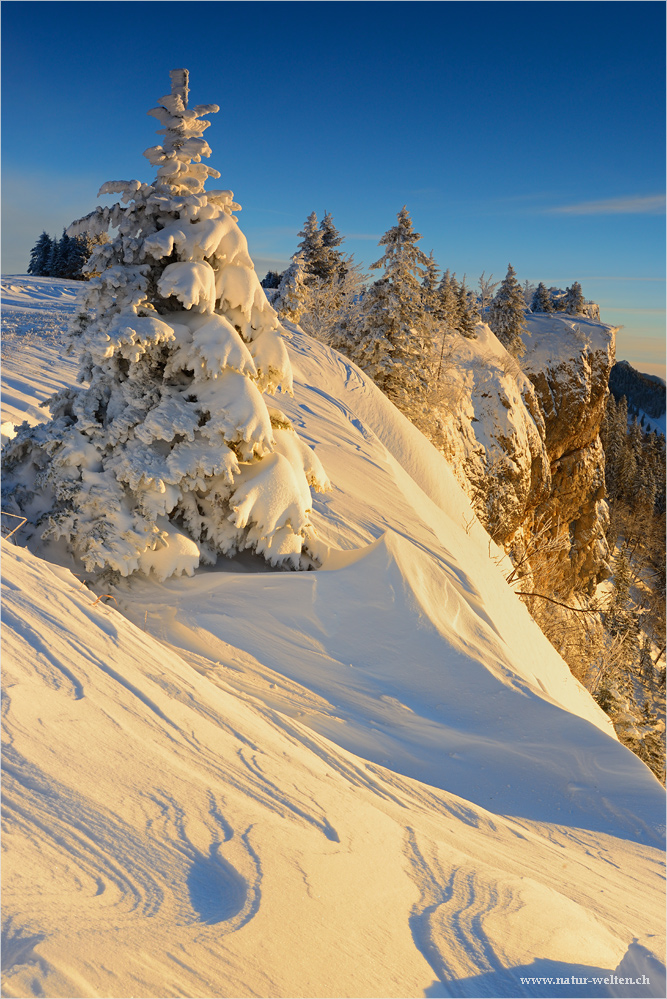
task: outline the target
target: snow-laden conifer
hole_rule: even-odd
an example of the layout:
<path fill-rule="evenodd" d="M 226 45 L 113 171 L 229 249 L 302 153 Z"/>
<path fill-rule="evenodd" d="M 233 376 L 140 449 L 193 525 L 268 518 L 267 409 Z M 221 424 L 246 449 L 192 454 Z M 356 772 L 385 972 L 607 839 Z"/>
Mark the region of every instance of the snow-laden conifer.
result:
<path fill-rule="evenodd" d="M 544 283 L 540 282 L 537 287 L 533 296 L 530 307 L 533 313 L 550 313 L 554 311 L 551 297 Z"/>
<path fill-rule="evenodd" d="M 298 323 L 303 313 L 307 307 L 308 289 L 305 284 L 306 272 L 304 256 L 300 250 L 292 256 L 290 265 L 282 275 L 273 303 L 273 307 L 279 315 L 294 323 Z"/>
<path fill-rule="evenodd" d="M 458 284 L 455 273 L 451 273 L 448 268 L 444 273 L 438 287 L 438 295 L 439 299 L 437 312 L 437 316 L 440 321 L 444 323 L 448 330 L 453 330 L 457 328 L 458 305 Z"/>
<path fill-rule="evenodd" d="M 302 258 L 306 274 L 306 284 L 312 283 L 319 277 L 323 266 L 324 250 L 322 229 L 318 227 L 317 215 L 314 210 L 307 218 L 303 228 L 298 234 L 302 239 L 298 245 L 297 252 Z"/>
<path fill-rule="evenodd" d="M 313 262 L 312 272 L 325 283 L 331 284 L 342 279 L 346 272 L 345 259 L 342 253 L 338 248 L 343 242 L 343 238 L 335 226 L 331 213 L 326 212 L 320 223 L 319 230 L 322 236 L 321 245 L 321 258 Z"/>
<path fill-rule="evenodd" d="M 440 270 L 434 257 L 434 251 L 431 250 L 425 266 L 425 272 L 422 282 L 422 294 L 424 309 L 433 315 L 436 315 L 440 304 L 439 297 Z"/>
<path fill-rule="evenodd" d="M 499 340 L 514 357 L 521 357 L 525 352 L 525 347 L 522 340 L 522 335 L 528 332 L 525 326 L 524 312 L 526 307 L 523 292 L 516 278 L 516 273 L 510 263 L 506 276 L 503 280 L 490 306 L 488 321 L 491 328 Z"/>
<path fill-rule="evenodd" d="M 480 291 L 479 298 L 479 306 L 480 316 L 483 321 L 486 321 L 486 310 L 489 306 L 494 294 L 495 290 L 501 282 L 493 280 L 493 273 L 487 279 L 483 271 L 478 281 Z"/>
<path fill-rule="evenodd" d="M 457 296 L 457 327 L 460 334 L 465 337 L 471 339 L 475 339 L 477 335 L 475 329 L 476 325 L 479 320 L 479 314 L 477 302 L 473 295 L 466 287 L 465 275 L 459 286 Z"/>
<path fill-rule="evenodd" d="M 230 190 L 205 191 L 205 181 L 220 174 L 201 162 L 211 151 L 202 134 L 209 123 L 201 117 L 219 110 L 215 104 L 187 108 L 187 70 L 172 71 L 172 91 L 149 113 L 159 120 L 164 141 L 144 153 L 158 173 L 152 184 L 124 180 L 103 184 L 100 194 L 121 194 L 121 203 L 99 208 L 71 228 L 70 233 L 114 227 L 118 233 L 110 243 L 98 245 L 87 267 L 100 274 L 89 282 L 80 315 L 73 326 L 73 341 L 80 351 L 80 380 L 89 386 L 61 391 L 51 400 L 52 422 L 29 429 L 25 424 L 9 448 L 4 483 L 8 503 L 39 525 L 43 537 L 62 538 L 89 570 L 112 569 L 123 575 L 152 569 L 161 577 L 250 548 L 273 564 L 297 568 L 304 565 L 312 535 L 310 485 L 325 489 L 328 482 L 319 462 L 279 410 L 268 408 L 262 392 L 291 391 L 291 370 L 277 318 L 260 285 L 234 212 L 237 208 Z"/>
<path fill-rule="evenodd" d="M 532 303 L 536 290 L 536 285 L 526 279 L 522 287 L 525 305 L 526 308 L 532 310 Z"/>
<path fill-rule="evenodd" d="M 575 281 L 572 285 L 566 289 L 564 305 L 565 305 L 565 310 L 568 314 L 575 315 L 582 313 L 585 303 L 585 301 L 580 283 Z"/>
<path fill-rule="evenodd" d="M 428 371 L 432 350 L 432 324 L 423 311 L 421 281 L 429 260 L 417 244 L 421 236 L 413 228 L 407 208 L 403 207 L 397 217 L 397 224 L 385 233 L 378 245 L 386 248 L 383 256 L 371 265 L 372 269 L 384 268 L 384 275 L 369 288 L 362 301 L 362 310 L 351 356 L 385 393 L 397 402 L 424 389 L 428 381 Z"/>

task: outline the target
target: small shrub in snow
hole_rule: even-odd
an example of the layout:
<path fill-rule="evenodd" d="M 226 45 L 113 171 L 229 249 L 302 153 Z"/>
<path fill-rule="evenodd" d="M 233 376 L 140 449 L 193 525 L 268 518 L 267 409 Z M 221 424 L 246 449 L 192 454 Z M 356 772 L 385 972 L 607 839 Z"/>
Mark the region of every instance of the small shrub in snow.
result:
<path fill-rule="evenodd" d="M 273 564 L 295 568 L 306 565 L 312 534 L 310 485 L 323 490 L 329 484 L 316 456 L 298 437 L 283 414 L 268 408 L 262 392 L 291 391 L 291 371 L 277 316 L 261 288 L 234 212 L 238 209 L 229 190 L 205 191 L 204 182 L 220 175 L 201 161 L 211 153 L 202 135 L 209 122 L 201 117 L 219 110 L 214 104 L 187 108 L 187 70 L 172 71 L 172 90 L 151 113 L 162 124 L 163 143 L 144 153 L 158 173 L 152 185 L 133 180 L 105 183 L 99 194 L 120 193 L 121 203 L 98 209 L 69 229 L 71 234 L 117 228 L 114 240 L 96 247 L 87 268 L 98 275 L 88 283 L 82 310 L 72 328 L 72 339 L 80 354 L 80 380 L 89 386 L 64 390 L 51 399 L 52 422 L 29 429 L 25 424 L 8 449 L 4 485 L 7 501 L 43 528 L 42 537 L 63 538 L 88 569 L 112 569 L 124 576 L 138 570 L 165 577 L 249 548 Z"/>

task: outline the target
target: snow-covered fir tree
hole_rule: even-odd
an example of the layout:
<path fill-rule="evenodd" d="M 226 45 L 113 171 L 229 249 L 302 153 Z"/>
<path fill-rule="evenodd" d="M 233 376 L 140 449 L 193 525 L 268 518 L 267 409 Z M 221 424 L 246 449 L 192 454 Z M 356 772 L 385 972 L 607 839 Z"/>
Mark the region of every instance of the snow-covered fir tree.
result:
<path fill-rule="evenodd" d="M 304 257 L 301 251 L 297 251 L 292 257 L 290 265 L 283 274 L 279 283 L 277 293 L 273 301 L 273 307 L 277 313 L 292 322 L 298 323 L 303 313 L 307 309 L 308 289 L 305 284 L 306 276 L 306 269 Z"/>
<path fill-rule="evenodd" d="M 565 310 L 568 314 L 575 315 L 582 313 L 585 303 L 585 301 L 580 283 L 575 281 L 572 285 L 566 289 L 564 304 Z"/>
<path fill-rule="evenodd" d="M 479 315 L 476 301 L 466 287 L 465 275 L 459 286 L 457 296 L 457 328 L 460 334 L 469 339 L 476 339 L 476 325 L 479 320 Z"/>
<path fill-rule="evenodd" d="M 334 224 L 332 214 L 326 211 L 324 216 L 319 225 L 319 230 L 321 234 L 321 252 L 320 259 L 313 261 L 311 269 L 316 276 L 326 283 L 331 284 L 343 277 L 345 273 L 345 260 L 343 254 L 338 248 L 342 243 L 343 239 Z"/>
<path fill-rule="evenodd" d="M 523 292 L 516 278 L 516 273 L 510 263 L 506 276 L 503 280 L 491 304 L 489 311 L 488 321 L 491 328 L 500 341 L 514 357 L 521 357 L 525 352 L 525 347 L 522 340 L 522 334 L 527 334 L 524 315 L 526 307 Z"/>
<path fill-rule="evenodd" d="M 31 250 L 30 255 L 30 261 L 28 265 L 27 272 L 36 276 L 43 276 L 48 275 L 48 268 L 52 250 L 53 243 L 52 239 L 44 230 Z"/>
<path fill-rule="evenodd" d="M 340 265 L 332 274 L 331 280 L 319 279 L 305 287 L 305 305 L 299 323 L 302 329 L 310 335 L 345 352 L 350 332 L 354 327 L 364 289 L 365 278 L 361 264 L 355 264 L 352 256 L 342 256 Z"/>
<path fill-rule="evenodd" d="M 431 250 L 425 266 L 425 272 L 422 282 L 422 293 L 423 303 L 425 310 L 433 315 L 437 315 L 440 304 L 439 286 L 440 278 L 440 270 L 434 257 L 434 251 Z"/>
<path fill-rule="evenodd" d="M 317 215 L 314 210 L 307 218 L 303 228 L 298 234 L 301 238 L 297 251 L 301 256 L 305 267 L 307 284 L 313 283 L 320 276 L 323 269 L 323 262 L 326 255 L 324 251 L 322 228 L 318 227 Z"/>
<path fill-rule="evenodd" d="M 532 306 L 531 304 L 536 291 L 536 286 L 527 279 L 522 286 L 523 297 L 524 296 L 525 307 L 532 310 Z"/>
<path fill-rule="evenodd" d="M 565 302 L 566 296 L 566 292 L 553 286 L 548 289 L 551 300 L 553 311 L 558 312 L 562 312 L 566 310 L 566 306 Z"/>
<path fill-rule="evenodd" d="M 444 273 L 438 287 L 438 317 L 450 331 L 455 329 L 458 313 L 458 283 L 456 279 L 455 273 L 450 273 L 448 268 Z"/>
<path fill-rule="evenodd" d="M 205 181 L 220 174 L 201 162 L 211 151 L 202 134 L 209 123 L 201 117 L 219 110 L 215 104 L 188 108 L 188 71 L 174 70 L 171 90 L 150 113 L 159 120 L 164 141 L 144 153 L 158 173 L 152 185 L 133 180 L 105 183 L 99 194 L 121 194 L 121 204 L 98 208 L 69 231 L 118 229 L 113 241 L 97 247 L 88 267 L 100 275 L 89 282 L 82 310 L 71 331 L 81 357 L 79 378 L 89 386 L 63 390 L 50 401 L 52 421 L 29 429 L 25 423 L 9 447 L 5 465 L 3 509 L 23 513 L 44 538 L 63 539 L 89 570 L 113 570 L 123 575 L 153 571 L 161 578 L 249 548 L 276 565 L 294 568 L 307 566 L 312 539 L 310 486 L 325 489 L 328 481 L 314 452 L 301 441 L 283 413 L 268 406 L 262 392 L 291 391 L 291 371 L 277 316 L 265 298 L 234 212 L 238 209 L 230 190 L 205 190 Z"/>
<path fill-rule="evenodd" d="M 486 310 L 489 306 L 493 298 L 495 290 L 500 282 L 498 281 L 493 282 L 493 273 L 487 279 L 483 271 L 478 281 L 480 291 L 479 298 L 480 317 L 486 322 Z"/>
<path fill-rule="evenodd" d="M 397 224 L 385 233 L 379 244 L 385 251 L 382 257 L 371 265 L 372 269 L 384 268 L 384 275 L 369 288 L 363 298 L 361 314 L 350 355 L 389 397 L 398 402 L 422 390 L 428 384 L 428 374 L 432 351 L 432 325 L 423 308 L 421 283 L 429 260 L 417 244 L 421 236 L 414 230 L 407 208 L 403 207 L 397 217 Z"/>
<path fill-rule="evenodd" d="M 537 287 L 533 296 L 530 307 L 533 313 L 552 313 L 554 310 L 551 298 L 547 289 L 543 282 L 540 282 Z"/>

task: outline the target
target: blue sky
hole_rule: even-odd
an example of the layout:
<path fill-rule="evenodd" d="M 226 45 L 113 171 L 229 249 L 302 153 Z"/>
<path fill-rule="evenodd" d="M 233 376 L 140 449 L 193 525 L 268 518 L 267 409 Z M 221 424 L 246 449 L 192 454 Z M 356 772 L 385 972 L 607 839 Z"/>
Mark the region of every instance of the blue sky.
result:
<path fill-rule="evenodd" d="M 579 279 L 586 297 L 600 302 L 603 320 L 620 325 L 618 355 L 643 369 L 664 373 L 665 338 L 664 137 L 665 107 L 664 5 L 660 2 L 233 2 L 6 2 L 2 3 L 3 151 L 3 273 L 25 273 L 30 249 L 43 228 L 53 234 L 94 207 L 98 188 L 106 180 L 153 177 L 142 150 L 159 141 L 147 112 L 169 88 L 169 69 L 184 66 L 190 70 L 191 102 L 220 104 L 207 135 L 223 186 L 232 188 L 244 209 L 239 217 L 259 273 L 284 267 L 298 242 L 297 234 L 309 212 L 331 211 L 349 252 L 367 265 L 381 255 L 376 242 L 406 204 L 426 252 L 474 285 L 482 271 L 502 278 L 510 261 L 520 279 L 563 286 Z"/>

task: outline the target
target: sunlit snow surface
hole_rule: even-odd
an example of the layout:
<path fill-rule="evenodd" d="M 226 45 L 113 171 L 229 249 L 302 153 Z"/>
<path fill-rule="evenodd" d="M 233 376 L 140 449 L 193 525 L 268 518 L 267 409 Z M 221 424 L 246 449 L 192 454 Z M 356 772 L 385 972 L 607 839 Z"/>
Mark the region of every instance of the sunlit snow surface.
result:
<path fill-rule="evenodd" d="M 489 541 L 445 462 L 352 365 L 294 330 L 288 345 L 295 376 L 295 397 L 276 400 L 323 462 L 334 488 L 315 500 L 315 518 L 326 557 L 320 572 L 275 573 L 250 556 L 172 580 L 132 579 L 100 599 L 83 585 L 81 567 L 49 564 L 22 548 L 3 543 L 5 777 L 3 994 L 7 996 L 513 996 L 664 995 L 664 971 L 641 947 L 662 958 L 664 945 L 663 792 L 648 770 L 615 740 L 606 717 L 576 682 L 504 582 Z M 45 418 L 35 403 L 76 376 L 58 336 L 77 284 L 11 277 L 12 330 L 3 367 L 3 424 Z M 523 984 L 521 978 L 608 977 L 623 959 L 627 973 L 652 975 L 652 986 Z"/>

